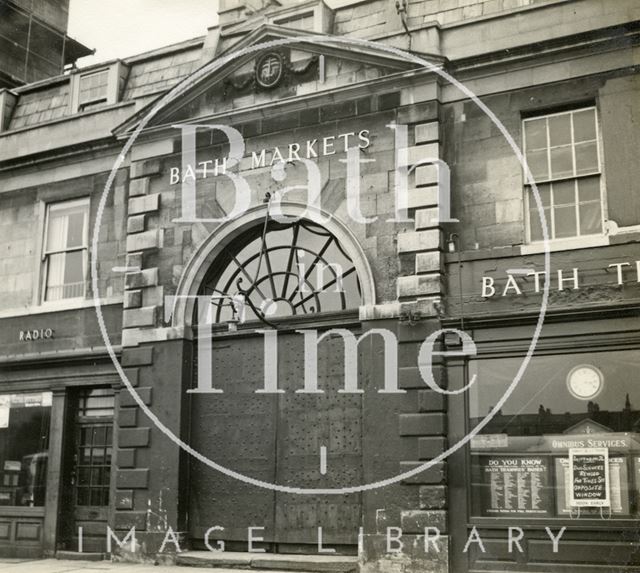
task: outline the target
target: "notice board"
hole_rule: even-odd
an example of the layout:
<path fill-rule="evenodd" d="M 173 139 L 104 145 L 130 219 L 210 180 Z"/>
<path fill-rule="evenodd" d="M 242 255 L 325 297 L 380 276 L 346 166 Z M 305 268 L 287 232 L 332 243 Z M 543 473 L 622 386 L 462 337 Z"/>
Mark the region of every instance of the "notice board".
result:
<path fill-rule="evenodd" d="M 569 485 L 568 498 L 570 507 L 609 507 L 611 504 L 609 492 L 609 457 L 607 448 L 574 448 L 569 450 Z"/>
<path fill-rule="evenodd" d="M 537 517 L 551 515 L 553 507 L 551 489 L 549 485 L 549 459 L 544 456 L 479 456 L 481 480 L 479 495 L 475 502 L 480 504 L 480 514 L 484 516 L 526 516 Z"/>

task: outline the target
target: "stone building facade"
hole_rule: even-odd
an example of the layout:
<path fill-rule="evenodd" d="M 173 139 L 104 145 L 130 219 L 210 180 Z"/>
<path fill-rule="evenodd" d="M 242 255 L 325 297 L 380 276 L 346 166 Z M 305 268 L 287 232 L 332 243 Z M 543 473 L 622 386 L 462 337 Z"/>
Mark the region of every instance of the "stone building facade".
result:
<path fill-rule="evenodd" d="M 73 66 L 78 59 L 92 53 L 90 49 L 67 35 L 69 12 L 69 0 L 62 1 L 42 0 L 15 0 L 0 3 L 0 87 L 11 88 L 45 79 L 62 73 L 66 66 Z"/>
<path fill-rule="evenodd" d="M 0 429 L 4 450 L 0 511 L 0 551 L 7 555 L 52 555 L 59 551 L 111 552 L 129 560 L 196 559 L 190 552 L 225 542 L 228 550 L 246 551 L 251 536 L 256 547 L 278 553 L 317 553 L 320 543 L 357 559 L 361 571 L 596 570 L 605 563 L 626 572 L 640 561 L 635 540 L 640 492 L 640 450 L 636 450 L 638 337 L 640 198 L 638 194 L 638 7 L 633 0 L 450 0 L 271 3 L 221 1 L 218 25 L 194 40 L 0 92 L 0 244 L 5 296 L 0 299 L 2 382 Z M 609 481 L 603 500 L 580 502 L 570 478 L 582 455 L 603 461 Z M 318 393 L 311 393 L 301 331 L 323 332 L 341 330 L 317 346 Z M 361 336 L 354 381 L 363 393 L 340 393 L 347 364 L 343 339 Z M 547 261 L 534 190 L 518 156 L 522 149 L 535 180 L 551 243 Z M 537 350 L 510 399 L 500 403 L 536 338 Z M 425 383 L 424 343 L 431 341 L 433 386 Z M 548 536 L 568 527 L 557 552 Z M 470 442 L 438 458 L 483 423 Z M 268 370 L 279 384 L 261 394 Z M 359 186 L 358 203 L 350 205 L 346 190 Z M 395 364 L 382 332 L 397 343 Z M 577 452 L 588 433 L 598 444 Z M 295 488 L 335 491 L 302 496 Z M 229 142 L 242 135 L 242 150 Z"/>

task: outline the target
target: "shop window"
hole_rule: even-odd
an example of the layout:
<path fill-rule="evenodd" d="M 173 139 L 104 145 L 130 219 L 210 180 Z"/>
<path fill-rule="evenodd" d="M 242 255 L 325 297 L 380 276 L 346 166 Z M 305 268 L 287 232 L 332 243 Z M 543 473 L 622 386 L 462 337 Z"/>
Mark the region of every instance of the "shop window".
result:
<path fill-rule="evenodd" d="M 636 351 L 616 351 L 534 357 L 521 380 L 500 410 L 471 442 L 471 514 L 476 517 L 593 519 L 635 519 L 640 517 L 640 387 L 638 380 L 640 357 Z M 470 428 L 475 427 L 495 406 L 513 380 L 522 362 L 521 358 L 474 360 L 469 368 L 478 378 L 469 395 Z"/>
<path fill-rule="evenodd" d="M 55 301 L 83 297 L 85 292 L 88 244 L 88 213 L 89 203 L 88 199 L 77 200 L 50 204 L 47 208 L 43 254 L 44 294 L 43 301 Z"/>
<path fill-rule="evenodd" d="M 51 407 L 51 392 L 42 393 L 0 394 L 0 471 L 2 476 L 0 486 L 0 506 L 38 507 L 44 505 L 45 501 Z"/>
<path fill-rule="evenodd" d="M 555 240 L 603 234 L 603 203 L 597 115 L 595 106 L 566 112 L 525 119 L 523 123 L 524 146 L 527 163 L 537 185 L 544 211 L 550 240 Z M 528 217 L 528 242 L 543 241 L 542 224 L 531 186 L 526 185 L 525 195 Z"/>

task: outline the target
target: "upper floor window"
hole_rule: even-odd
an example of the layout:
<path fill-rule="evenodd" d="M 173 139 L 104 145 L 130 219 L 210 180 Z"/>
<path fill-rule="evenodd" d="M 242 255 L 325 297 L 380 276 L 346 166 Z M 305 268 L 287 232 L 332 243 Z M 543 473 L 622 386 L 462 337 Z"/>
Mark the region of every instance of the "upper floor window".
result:
<path fill-rule="evenodd" d="M 538 187 L 551 240 L 603 234 L 603 196 L 601 188 L 601 167 L 596 107 L 588 107 L 523 120 L 524 146 L 527 162 Z M 526 185 L 525 202 L 528 215 L 528 241 L 534 242 L 543 240 L 541 221 L 531 186 Z"/>
<path fill-rule="evenodd" d="M 46 223 L 43 253 L 44 301 L 54 301 L 65 299 L 83 297 L 85 293 L 85 282 L 87 262 L 88 242 L 88 220 L 89 204 L 88 199 L 83 199 L 50 204 L 47 208 Z"/>
<path fill-rule="evenodd" d="M 108 97 L 109 75 L 109 70 L 105 69 L 94 73 L 80 75 L 79 86 L 79 94 L 78 109 L 81 111 L 106 103 Z"/>
<path fill-rule="evenodd" d="M 71 74 L 70 81 L 71 99 L 70 97 L 71 112 L 73 113 L 92 110 L 115 104 L 119 101 L 123 83 L 127 76 L 127 66 L 118 60 L 98 69 L 76 72 Z"/>
<path fill-rule="evenodd" d="M 281 26 L 302 30 L 310 31 L 314 31 L 314 14 L 312 11 L 285 18 L 274 20 L 274 24 Z"/>

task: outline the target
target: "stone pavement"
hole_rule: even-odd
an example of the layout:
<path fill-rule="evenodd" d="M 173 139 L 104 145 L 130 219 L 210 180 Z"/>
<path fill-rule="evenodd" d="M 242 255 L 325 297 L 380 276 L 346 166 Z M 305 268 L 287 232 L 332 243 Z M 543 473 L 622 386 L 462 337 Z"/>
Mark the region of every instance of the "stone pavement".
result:
<path fill-rule="evenodd" d="M 78 572 L 97 573 L 109 572 L 120 573 L 188 573 L 194 569 L 174 566 L 156 566 L 148 564 L 114 563 L 107 561 L 86 561 L 49 559 L 39 560 L 9 559 L 0 559 L 0 573 L 74 573 Z M 217 573 L 224 573 L 224 570 L 217 570 Z"/>

